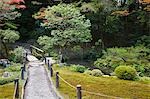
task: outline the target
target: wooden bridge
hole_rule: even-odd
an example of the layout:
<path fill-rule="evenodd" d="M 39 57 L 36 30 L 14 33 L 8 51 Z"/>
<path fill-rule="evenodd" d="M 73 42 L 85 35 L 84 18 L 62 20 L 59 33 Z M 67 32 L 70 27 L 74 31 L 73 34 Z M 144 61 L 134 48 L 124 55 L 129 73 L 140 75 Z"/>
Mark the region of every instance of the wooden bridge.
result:
<path fill-rule="evenodd" d="M 57 89 L 54 89 L 52 81 L 50 77 L 48 77 L 48 73 L 46 72 L 45 63 L 45 62 L 38 59 L 34 56 L 33 57 L 32 52 L 33 51 L 29 52 L 31 49 L 26 52 L 25 60 L 29 62 L 26 62 L 26 67 L 27 75 L 25 83 L 22 90 L 22 94 L 21 98 L 24 99 L 62 99 L 62 98 L 58 93 L 56 90 Z M 41 52 L 43 56 L 43 51 L 33 46 L 30 47 Z"/>

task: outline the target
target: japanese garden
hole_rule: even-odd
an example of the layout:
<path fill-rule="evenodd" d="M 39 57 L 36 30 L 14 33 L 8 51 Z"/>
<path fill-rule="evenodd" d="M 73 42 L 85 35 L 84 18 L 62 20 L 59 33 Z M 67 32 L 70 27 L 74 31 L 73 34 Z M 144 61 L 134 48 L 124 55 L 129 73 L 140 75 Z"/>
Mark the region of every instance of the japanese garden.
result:
<path fill-rule="evenodd" d="M 0 99 L 150 99 L 150 0 L 0 0 Z"/>

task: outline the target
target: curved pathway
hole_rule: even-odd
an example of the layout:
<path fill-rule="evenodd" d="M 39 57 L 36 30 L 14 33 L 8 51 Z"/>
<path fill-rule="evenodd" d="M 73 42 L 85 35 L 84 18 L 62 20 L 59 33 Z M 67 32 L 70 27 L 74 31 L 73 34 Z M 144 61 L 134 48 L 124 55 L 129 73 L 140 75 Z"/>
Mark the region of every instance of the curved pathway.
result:
<path fill-rule="evenodd" d="M 28 57 L 30 61 L 28 65 L 29 66 L 28 69 L 28 80 L 27 84 L 25 88 L 25 93 L 24 97 L 25 95 L 24 99 L 60 99 L 57 97 L 56 96 L 53 90 L 52 91 L 51 83 L 48 79 L 48 77 L 46 73 L 46 71 L 44 67 L 44 63 L 39 61 L 33 56 L 28 56 Z"/>

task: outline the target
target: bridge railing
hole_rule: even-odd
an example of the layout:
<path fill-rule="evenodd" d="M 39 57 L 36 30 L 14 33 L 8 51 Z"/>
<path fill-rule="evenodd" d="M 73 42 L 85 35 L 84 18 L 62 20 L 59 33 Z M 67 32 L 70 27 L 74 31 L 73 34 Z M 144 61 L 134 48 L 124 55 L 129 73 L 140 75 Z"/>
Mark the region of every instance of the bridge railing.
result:
<path fill-rule="evenodd" d="M 30 48 L 31 54 L 37 57 L 44 58 L 45 51 L 44 51 L 41 49 L 35 46 L 31 45 L 30 44 Z"/>

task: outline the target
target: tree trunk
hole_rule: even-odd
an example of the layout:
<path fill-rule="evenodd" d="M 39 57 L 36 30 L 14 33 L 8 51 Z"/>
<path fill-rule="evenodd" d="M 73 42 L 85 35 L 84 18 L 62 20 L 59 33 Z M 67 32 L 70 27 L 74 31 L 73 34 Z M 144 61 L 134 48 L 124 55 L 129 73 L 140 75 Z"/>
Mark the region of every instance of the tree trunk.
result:
<path fill-rule="evenodd" d="M 8 49 L 6 43 L 2 41 L 2 45 L 3 44 L 6 56 L 7 58 L 8 56 Z"/>

